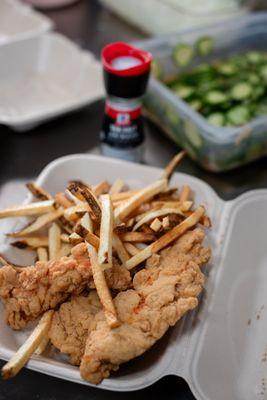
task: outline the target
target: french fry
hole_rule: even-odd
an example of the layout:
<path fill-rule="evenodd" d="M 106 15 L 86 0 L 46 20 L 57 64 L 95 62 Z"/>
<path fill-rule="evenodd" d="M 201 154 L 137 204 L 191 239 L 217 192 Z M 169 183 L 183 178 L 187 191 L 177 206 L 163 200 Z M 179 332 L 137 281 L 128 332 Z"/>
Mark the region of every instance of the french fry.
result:
<path fill-rule="evenodd" d="M 205 215 L 201 218 L 200 222 L 204 227 L 209 228 L 210 228 L 212 224 L 211 225 L 211 221 L 210 218 L 206 215 Z"/>
<path fill-rule="evenodd" d="M 26 185 L 28 189 L 33 195 L 33 196 L 42 201 L 48 200 L 52 200 L 52 196 L 46 191 L 42 188 L 33 182 L 27 182 Z"/>
<path fill-rule="evenodd" d="M 169 217 L 167 216 L 165 217 L 164 217 L 162 221 L 162 225 L 165 230 L 169 228 L 170 224 Z"/>
<path fill-rule="evenodd" d="M 48 260 L 48 255 L 47 251 L 45 247 L 38 247 L 37 250 L 37 256 L 39 261 L 42 261 L 47 262 Z"/>
<path fill-rule="evenodd" d="M 155 218 L 150 225 L 150 227 L 153 231 L 158 232 L 162 226 L 162 225 L 161 221 L 157 218 Z"/>
<path fill-rule="evenodd" d="M 75 233 L 77 234 L 98 250 L 99 248 L 99 238 L 94 234 L 90 232 L 85 228 L 79 224 L 76 229 Z"/>
<path fill-rule="evenodd" d="M 69 243 L 69 235 L 65 233 L 61 233 L 60 238 L 61 236 L 61 241 L 64 243 Z"/>
<path fill-rule="evenodd" d="M 4 379 L 8 379 L 15 376 L 24 366 L 38 347 L 42 341 L 45 336 L 47 335 L 50 328 L 52 316 L 53 316 L 53 311 L 51 310 L 45 313 L 41 318 L 38 324 L 35 328 L 31 334 L 24 343 L 19 349 L 4 366 L 1 371 L 2 377 Z"/>
<path fill-rule="evenodd" d="M 58 218 L 57 222 L 63 231 L 64 231 L 69 234 L 71 234 L 73 231 L 73 223 L 69 221 L 67 221 L 65 217 L 63 215 Z"/>
<path fill-rule="evenodd" d="M 82 217 L 80 222 L 82 226 L 86 229 L 91 233 L 93 233 L 93 225 L 92 220 L 89 213 L 87 213 L 89 212 L 85 213 L 83 217 Z"/>
<path fill-rule="evenodd" d="M 67 196 L 62 192 L 57 192 L 55 196 L 55 202 L 61 206 L 66 209 L 73 206 L 75 203 L 67 198 Z"/>
<path fill-rule="evenodd" d="M 121 233 L 120 237 L 123 242 L 149 242 L 153 241 L 156 238 L 154 234 L 141 232 L 127 232 L 122 234 Z"/>
<path fill-rule="evenodd" d="M 207 228 L 211 227 L 211 221 L 209 217 L 205 214 L 201 217 L 201 218 L 199 222 L 202 225 Z M 192 210 L 188 210 L 190 211 L 185 212 L 185 214 L 187 217 L 191 215 L 192 215 L 193 211 Z"/>
<path fill-rule="evenodd" d="M 118 225 L 114 228 L 114 233 L 118 234 L 118 235 L 129 231 L 129 229 L 126 225 L 125 223 L 122 223 Z"/>
<path fill-rule="evenodd" d="M 67 190 L 65 193 L 69 196 L 70 196 L 69 194 L 70 192 L 73 196 L 72 199 L 76 198 L 80 201 L 78 202 L 84 202 L 84 197 L 81 192 L 82 190 L 85 186 L 80 184 L 76 182 L 70 182 L 68 186 Z"/>
<path fill-rule="evenodd" d="M 48 242 L 49 254 L 49 259 L 52 260 L 58 260 L 60 257 L 61 239 L 60 237 L 61 231 L 59 227 L 56 223 L 53 223 L 51 227 L 49 229 L 48 234 L 49 244 Z"/>
<path fill-rule="evenodd" d="M 112 243 L 115 250 L 122 264 L 126 264 L 125 263 L 130 257 L 124 245 L 118 236 L 114 232 L 113 235 L 113 241 Z"/>
<path fill-rule="evenodd" d="M 46 236 L 27 236 L 27 237 L 12 243 L 11 242 L 11 246 L 16 247 L 20 249 L 27 249 L 34 250 L 40 248 L 44 248 L 48 246 L 48 237 Z M 66 234 L 61 234 L 60 237 L 62 242 L 67 243 L 69 243 L 69 236 L 65 235 Z"/>
<path fill-rule="evenodd" d="M 130 218 L 126 223 L 126 227 L 128 228 L 132 228 L 134 224 L 135 220 L 135 218 Z"/>
<path fill-rule="evenodd" d="M 179 199 L 178 197 L 175 197 L 178 189 L 176 188 L 167 188 L 166 190 L 160 193 L 155 196 L 155 200 L 164 201 L 169 201 L 176 198 L 177 202 Z"/>
<path fill-rule="evenodd" d="M 162 208 L 164 209 L 155 210 L 147 213 L 134 225 L 133 230 L 134 231 L 135 231 L 140 228 L 143 224 L 147 223 L 152 220 L 156 218 L 168 215 L 173 214 L 184 216 L 180 209 L 176 208 Z"/>
<path fill-rule="evenodd" d="M 17 237 L 25 236 L 36 232 L 50 223 L 62 216 L 64 210 L 62 209 L 58 209 L 54 211 L 43 215 L 42 215 L 36 219 L 33 223 L 29 225 L 25 228 L 20 231 L 9 234 L 8 235 L 8 236 L 16 238 Z"/>
<path fill-rule="evenodd" d="M 78 205 L 83 203 L 84 201 L 83 197 L 82 200 L 76 197 L 76 195 L 75 195 L 68 189 L 66 189 L 65 192 L 66 197 L 75 204 Z"/>
<path fill-rule="evenodd" d="M 11 264 L 7 261 L 7 259 L 1 255 L 0 256 L 0 263 L 2 266 L 9 265 Z"/>
<path fill-rule="evenodd" d="M 44 336 L 41 342 L 35 351 L 35 354 L 39 355 L 43 354 L 47 347 L 49 342 L 50 342 L 50 340 L 48 336 Z"/>
<path fill-rule="evenodd" d="M 144 249 L 139 251 L 138 253 L 131 258 L 125 263 L 125 267 L 129 270 L 131 270 L 132 269 L 146 260 L 153 254 L 152 249 L 152 244 L 151 244 Z"/>
<path fill-rule="evenodd" d="M 58 254 L 58 259 L 60 259 L 62 257 L 68 256 L 70 255 L 72 246 L 68 243 L 63 243 L 61 246 L 61 247 Z"/>
<path fill-rule="evenodd" d="M 119 178 L 119 179 L 116 180 L 111 187 L 109 191 L 109 193 L 111 196 L 115 194 L 117 194 L 121 192 L 124 186 L 125 185 L 123 180 Z"/>
<path fill-rule="evenodd" d="M 96 222 L 100 224 L 101 218 L 101 208 L 100 204 L 98 200 L 94 194 L 91 190 L 87 188 L 83 188 L 81 191 L 81 193 L 84 198 L 87 202 L 94 215 Z"/>
<path fill-rule="evenodd" d="M 100 197 L 99 196 L 108 192 L 110 188 L 110 185 L 108 181 L 104 180 L 105 181 L 102 181 L 93 187 L 93 191 L 96 197 Z"/>
<path fill-rule="evenodd" d="M 25 216 L 29 216 L 45 214 L 51 212 L 55 211 L 55 209 L 54 204 L 55 204 L 54 200 L 47 200 L 45 201 L 37 202 L 24 205 L 20 205 L 9 208 L 2 210 L 0 210 L 0 218 L 16 217 Z"/>
<path fill-rule="evenodd" d="M 157 252 L 175 240 L 182 235 L 189 229 L 193 227 L 198 223 L 205 212 L 205 209 L 201 206 L 200 206 L 193 212 L 191 216 L 188 217 L 184 220 L 178 225 L 164 235 L 159 238 L 154 244 L 153 242 L 153 252 Z"/>
<path fill-rule="evenodd" d="M 132 256 L 134 256 L 140 252 L 141 250 L 136 247 L 136 246 L 131 243 L 127 242 L 126 243 L 125 241 L 124 246 L 128 253 Z M 125 262 L 126 264 L 126 261 Z"/>
<path fill-rule="evenodd" d="M 87 244 L 88 253 L 90 258 L 93 277 L 94 283 L 101 303 L 103 307 L 105 316 L 108 324 L 110 328 L 114 328 L 120 325 L 118 318 L 116 310 L 114 305 L 112 299 L 109 289 L 107 285 L 105 277 L 105 273 L 102 267 L 98 264 L 97 257 L 97 253 L 94 247 L 89 244 Z"/>
<path fill-rule="evenodd" d="M 166 167 L 161 177 L 169 180 L 171 177 L 174 171 L 174 170 L 184 157 L 186 155 L 186 151 L 181 151 L 177 154 L 176 154 Z"/>
<path fill-rule="evenodd" d="M 78 219 L 78 221 L 83 217 L 86 211 L 78 211 L 77 210 L 76 215 Z M 76 222 L 77 224 L 77 221 Z"/>
<path fill-rule="evenodd" d="M 73 232 L 69 237 L 69 243 L 73 246 L 77 245 L 78 244 L 83 242 L 85 240 L 82 237 L 75 232 Z"/>
<path fill-rule="evenodd" d="M 204 214 L 205 212 L 204 207 L 199 207 L 188 217 L 179 224 L 162 236 L 156 241 L 148 246 L 130 259 L 125 263 L 126 268 L 130 270 L 147 259 L 154 253 L 156 253 L 168 245 L 182 235 L 189 229 L 196 225 Z"/>
<path fill-rule="evenodd" d="M 101 210 L 102 210 L 101 214 L 100 235 L 100 240 L 98 254 L 98 262 L 102 267 L 107 268 L 112 268 L 112 245 L 113 223 L 113 210 L 111 202 L 109 195 L 103 195 L 100 197 L 101 203 Z"/>
<path fill-rule="evenodd" d="M 161 192 L 167 188 L 167 179 L 163 179 L 155 182 L 141 190 L 136 194 L 134 195 L 123 204 L 115 209 L 114 213 L 115 223 L 118 224 L 124 219 L 134 210 L 144 203 L 152 198 L 157 194 Z"/>
<path fill-rule="evenodd" d="M 140 215 L 148 212 L 151 211 L 151 203 L 147 202 L 142 204 L 130 213 L 127 218 L 133 218 L 138 219 Z"/>
<path fill-rule="evenodd" d="M 70 182 L 69 180 L 69 185 L 73 185 L 78 187 L 81 188 L 87 188 L 91 189 L 91 186 L 85 182 L 81 180 L 71 180 Z"/>
<path fill-rule="evenodd" d="M 145 224 L 143 226 L 142 224 L 141 231 L 141 232 L 154 235 L 155 232 L 150 228 L 151 227 Z"/>
<path fill-rule="evenodd" d="M 100 224 L 101 216 L 101 207 L 99 202 L 93 191 L 88 188 L 89 187 L 81 186 L 81 187 L 76 184 L 73 183 L 69 185 L 69 191 L 80 200 L 85 201 L 87 202 L 95 218 L 96 222 Z"/>
<path fill-rule="evenodd" d="M 119 193 L 111 194 L 111 200 L 112 202 L 121 201 L 127 200 L 140 191 L 137 190 L 131 190 L 127 191 L 124 191 Z"/>
<path fill-rule="evenodd" d="M 172 200 L 168 201 L 155 201 L 151 203 L 152 208 L 156 209 L 163 208 L 179 208 L 182 212 L 190 210 L 191 206 L 192 208 L 193 202 L 191 201 L 186 201 L 182 202 L 175 200 Z"/>
<path fill-rule="evenodd" d="M 48 237 L 44 236 L 37 236 L 33 237 L 28 237 L 11 243 L 12 246 L 17 248 L 24 249 L 35 249 L 40 247 L 44 247 L 48 246 Z"/>
<path fill-rule="evenodd" d="M 120 200 L 118 201 L 112 201 L 112 204 L 114 209 L 122 205 L 125 201 L 126 200 Z"/>
<path fill-rule="evenodd" d="M 65 217 L 67 221 L 76 222 L 79 218 L 79 213 L 84 213 L 89 211 L 90 210 L 88 204 L 86 203 L 82 204 L 81 204 L 70 207 L 64 210 L 64 217 Z"/>
<path fill-rule="evenodd" d="M 180 202 L 184 202 L 189 200 L 190 195 L 191 191 L 189 186 L 188 185 L 184 185 L 181 190 L 181 192 L 179 198 Z"/>

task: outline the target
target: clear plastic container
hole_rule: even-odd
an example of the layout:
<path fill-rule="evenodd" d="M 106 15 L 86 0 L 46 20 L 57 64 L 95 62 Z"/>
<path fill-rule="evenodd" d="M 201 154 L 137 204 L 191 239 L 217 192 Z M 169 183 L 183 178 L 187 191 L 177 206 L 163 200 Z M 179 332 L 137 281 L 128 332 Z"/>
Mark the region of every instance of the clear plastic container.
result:
<path fill-rule="evenodd" d="M 128 0 L 101 0 L 102 4 L 116 14 L 128 22 L 145 32 L 151 35 L 159 35 L 186 29 L 205 25 L 211 23 L 218 22 L 224 19 L 233 18 L 248 13 L 250 8 L 248 0 L 205 0 L 205 5 L 203 8 L 203 2 L 196 0 L 144 0 L 140 1 Z"/>
<path fill-rule="evenodd" d="M 145 105 L 148 113 L 152 120 L 162 127 L 163 131 L 176 143 L 187 150 L 190 156 L 205 168 L 214 172 L 229 170 L 267 154 L 267 116 L 262 116 L 251 120 L 248 124 L 238 127 L 216 127 L 208 123 L 206 119 L 173 93 L 168 87 L 158 80 L 151 78 L 149 88 L 145 100 Z M 214 38 L 214 51 L 210 56 L 200 59 L 196 57 L 190 67 L 201 62 L 208 62 L 213 59 L 226 57 L 232 54 L 254 49 L 267 51 L 267 13 L 256 13 L 228 21 L 207 26 L 207 27 L 164 36 L 143 41 L 137 42 L 135 44 L 151 52 L 155 59 L 159 61 L 163 78 L 174 74 L 177 69 L 172 60 L 172 50 L 180 42 L 192 44 L 201 36 L 209 35 Z"/>

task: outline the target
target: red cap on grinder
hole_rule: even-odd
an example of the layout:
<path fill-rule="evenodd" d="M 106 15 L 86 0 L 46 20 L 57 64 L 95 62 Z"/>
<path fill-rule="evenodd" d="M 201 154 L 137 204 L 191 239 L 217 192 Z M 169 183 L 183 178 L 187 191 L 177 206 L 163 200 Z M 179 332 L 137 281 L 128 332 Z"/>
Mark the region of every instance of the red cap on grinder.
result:
<path fill-rule="evenodd" d="M 102 51 L 102 62 L 104 70 L 104 77 L 105 85 L 108 95 L 123 98 L 136 98 L 142 96 L 145 92 L 149 75 L 152 58 L 151 54 L 126 43 L 120 42 L 112 43 L 104 47 Z"/>

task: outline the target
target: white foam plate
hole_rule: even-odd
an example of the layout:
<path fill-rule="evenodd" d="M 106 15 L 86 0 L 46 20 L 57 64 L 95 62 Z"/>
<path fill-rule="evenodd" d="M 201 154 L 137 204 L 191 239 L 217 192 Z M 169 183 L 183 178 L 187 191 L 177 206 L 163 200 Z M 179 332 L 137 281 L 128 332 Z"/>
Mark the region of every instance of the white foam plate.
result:
<path fill-rule="evenodd" d="M 213 250 L 212 264 L 205 269 L 208 275 L 205 293 L 197 310 L 188 314 L 149 351 L 143 356 L 124 365 L 109 379 L 103 381 L 98 387 L 102 389 L 121 391 L 129 391 L 141 389 L 167 375 L 175 375 L 185 378 L 196 398 L 200 400 L 266 400 L 265 383 L 267 371 L 266 353 L 267 307 L 267 256 L 266 249 L 267 227 L 266 221 L 267 209 L 267 190 L 252 191 L 230 202 L 223 202 L 208 185 L 193 177 L 177 172 L 173 178 L 173 185 L 189 184 L 196 194 L 196 203 L 205 204 L 213 223 L 213 227 L 207 238 Z M 113 180 L 120 177 L 132 187 L 142 187 L 161 175 L 160 169 L 89 155 L 73 155 L 56 160 L 47 166 L 36 181 L 52 193 L 63 189 L 70 179 L 82 179 L 94 184 L 103 179 Z M 50 375 L 88 385 L 80 377 L 78 368 L 69 365 L 64 357 L 51 353 L 46 356 L 34 356 L 28 364 L 28 368 Z M 29 332 L 14 332 L 3 322 L 3 308 L 0 308 L 1 329 L 0 334 L 0 357 L 8 359 L 23 341 Z M 2 243 L 0 249 L 10 257 L 14 257 L 14 252 L 9 250 L 6 243 Z M 13 221 L 9 219 L 9 230 L 14 229 Z M 21 255 L 21 262 L 26 261 L 25 257 Z"/>
<path fill-rule="evenodd" d="M 0 123 L 5 124 L 16 130 L 27 130 L 47 120 L 82 107 L 102 97 L 104 92 L 102 80 L 102 72 L 100 63 L 96 61 L 91 53 L 81 50 L 72 42 L 60 34 L 52 33 L 46 33 L 27 40 L 0 46 Z"/>
<path fill-rule="evenodd" d="M 16 41 L 29 38 L 48 31 L 52 29 L 53 25 L 52 21 L 40 13 L 34 10 L 28 5 L 24 4 L 20 1 L 16 0 L 0 0 L 0 44 L 10 43 Z"/>

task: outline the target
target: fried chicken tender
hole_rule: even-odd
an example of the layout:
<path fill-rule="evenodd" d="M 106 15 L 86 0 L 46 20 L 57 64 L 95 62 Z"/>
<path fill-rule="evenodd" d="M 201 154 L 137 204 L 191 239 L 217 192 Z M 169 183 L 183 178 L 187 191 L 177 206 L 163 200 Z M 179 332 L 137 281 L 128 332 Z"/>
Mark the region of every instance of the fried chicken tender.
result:
<path fill-rule="evenodd" d="M 11 266 L 7 265 L 0 269 L 0 297 L 5 307 L 5 317 L 7 322 L 13 329 L 18 330 L 24 328 L 27 323 L 35 319 L 48 309 L 53 309 L 59 304 L 66 300 L 70 294 L 78 294 L 82 292 L 87 285 L 92 274 L 90 261 L 84 244 L 80 244 L 72 249 L 72 254 L 68 257 L 64 257 L 57 261 L 43 262 L 37 262 L 35 266 L 26 267 L 22 270 L 17 270 Z"/>
<path fill-rule="evenodd" d="M 18 330 L 24 328 L 27 323 L 35 319 L 48 309 L 53 309 L 66 300 L 72 294 L 76 295 L 83 292 L 84 288 L 90 288 L 94 287 L 91 269 L 91 265 L 87 251 L 87 247 L 84 243 L 80 243 L 72 249 L 71 256 L 62 258 L 57 261 L 41 262 L 37 262 L 35 266 L 26 267 L 20 270 L 8 265 L 0 269 L 0 297 L 5 307 L 5 317 L 7 322 L 13 329 Z M 116 290 L 124 290 L 130 287 L 132 283 L 130 272 L 116 262 L 115 261 L 114 268 L 106 272 L 107 283 L 110 288 Z"/>
<path fill-rule="evenodd" d="M 80 368 L 81 376 L 92 383 L 97 384 L 109 376 L 111 371 L 117 370 L 120 364 L 128 361 L 142 354 L 152 346 L 156 341 L 162 337 L 169 327 L 174 325 L 186 312 L 195 308 L 198 304 L 198 296 L 203 288 L 204 282 L 204 277 L 199 267 L 208 261 L 210 256 L 210 250 L 200 246 L 204 238 L 204 234 L 199 228 L 186 233 L 172 246 L 161 252 L 159 256 L 152 257 L 147 263 L 146 268 L 136 273 L 133 280 L 133 289 L 122 292 L 115 297 L 114 301 L 121 324 L 118 328 L 112 329 L 107 325 L 103 310 L 96 315 L 94 328 L 89 334 Z"/>
<path fill-rule="evenodd" d="M 95 316 L 101 309 L 101 305 L 97 294 L 95 290 L 91 290 L 89 295 L 84 295 L 72 296 L 70 300 L 62 304 L 57 312 L 55 312 L 53 316 L 49 334 L 49 337 L 53 345 L 60 350 L 60 352 L 65 353 L 69 355 L 71 364 L 76 365 L 80 364 L 82 355 L 83 355 L 88 334 L 92 330 L 95 325 Z"/>

